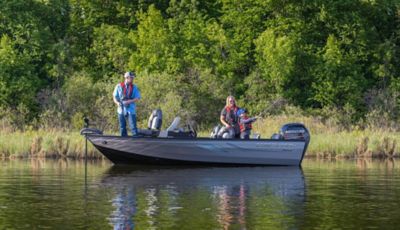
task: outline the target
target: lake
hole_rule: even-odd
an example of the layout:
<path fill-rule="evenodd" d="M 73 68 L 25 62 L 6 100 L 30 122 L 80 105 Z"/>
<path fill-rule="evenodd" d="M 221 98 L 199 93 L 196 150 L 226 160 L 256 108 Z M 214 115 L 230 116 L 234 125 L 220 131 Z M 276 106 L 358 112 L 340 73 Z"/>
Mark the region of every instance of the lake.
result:
<path fill-rule="evenodd" d="M 400 223 L 399 213 L 400 207 L 400 168 L 396 160 L 345 160 L 335 161 L 306 159 L 301 168 L 295 167 L 175 167 L 113 166 L 107 161 L 99 161 L 89 162 L 86 169 L 83 161 L 65 160 L 4 160 L 0 161 L 0 229 L 395 229 Z"/>

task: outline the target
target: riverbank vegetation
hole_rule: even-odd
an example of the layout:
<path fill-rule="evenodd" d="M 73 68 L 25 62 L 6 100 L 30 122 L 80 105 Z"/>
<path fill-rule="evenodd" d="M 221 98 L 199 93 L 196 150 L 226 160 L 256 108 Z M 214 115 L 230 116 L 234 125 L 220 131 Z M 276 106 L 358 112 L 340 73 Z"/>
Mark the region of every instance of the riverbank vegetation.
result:
<path fill-rule="evenodd" d="M 362 129 L 355 127 L 351 130 L 347 130 L 333 124 L 332 121 L 326 122 L 322 122 L 319 118 L 302 116 L 298 114 L 283 114 L 278 116 L 269 116 L 259 119 L 254 125 L 253 133 L 261 134 L 261 137 L 267 138 L 278 131 L 281 125 L 290 122 L 299 122 L 303 123 L 310 129 L 311 135 L 311 141 L 305 157 L 328 158 L 395 158 L 400 156 L 400 133 L 390 130 L 374 128 Z M 35 130 L 37 131 L 13 132 L 4 132 L 0 134 L 0 157 L 5 158 L 40 158 L 44 157 L 57 158 L 69 158 L 80 159 L 84 157 L 84 150 L 85 146 L 84 139 L 77 131 L 67 131 L 63 132 L 55 130 Z M 92 145 L 88 144 L 88 156 L 91 158 L 103 158 L 101 154 L 94 149 Z M 204 129 L 199 132 L 200 136 L 206 137 L 210 135 L 211 129 Z"/>
<path fill-rule="evenodd" d="M 250 114 L 262 117 L 257 123 L 256 131 L 268 136 L 286 121 L 302 121 L 312 130 L 312 141 L 308 154 L 335 157 L 356 152 L 360 155 L 377 156 L 383 152 L 399 152 L 395 142 L 399 143 L 400 113 L 400 2 L 391 0 L 368 1 L 360 0 L 353 1 L 343 0 L 319 1 L 245 0 L 240 2 L 228 0 L 131 1 L 55 0 L 46 1 L 28 0 L 0 1 L 0 131 L 3 156 L 32 153 L 47 156 L 57 151 L 61 157 L 82 149 L 77 132 L 83 125 L 83 116 L 89 117 L 93 125 L 103 130 L 118 131 L 115 109 L 111 96 L 114 86 L 120 81 L 125 70 L 134 70 L 137 74 L 135 81 L 141 91 L 142 99 L 137 105 L 139 122 L 143 127 L 152 109 L 161 108 L 164 113 L 164 123 L 170 123 L 177 114 L 185 121 L 195 122 L 201 130 L 208 130 L 216 123 L 225 98 L 230 94 L 236 96 L 239 105 L 248 109 Z M 40 150 L 30 151 L 32 143 L 41 143 Z"/>
<path fill-rule="evenodd" d="M 0 134 L 0 157 L 5 158 L 70 158 L 81 159 L 85 157 L 85 142 L 83 137 L 77 132 L 64 132 L 53 130 L 38 130 L 36 131 L 32 131 L 4 133 L 4 132 Z M 88 157 L 92 159 L 99 158 L 103 156 L 88 143 Z"/>

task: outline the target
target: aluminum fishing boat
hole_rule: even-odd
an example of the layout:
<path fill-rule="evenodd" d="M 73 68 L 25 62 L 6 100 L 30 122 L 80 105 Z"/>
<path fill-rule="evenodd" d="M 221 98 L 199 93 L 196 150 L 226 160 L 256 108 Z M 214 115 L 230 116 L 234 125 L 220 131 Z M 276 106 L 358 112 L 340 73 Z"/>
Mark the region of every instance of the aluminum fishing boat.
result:
<path fill-rule="evenodd" d="M 218 131 L 215 127 L 210 138 L 198 138 L 194 129 L 189 125 L 187 131 L 179 127 L 180 120 L 177 116 L 170 126 L 165 130 L 160 131 L 162 120 L 162 112 L 159 110 L 154 110 L 149 119 L 148 124 L 148 129 L 139 131 L 139 135 L 134 137 L 127 137 L 104 135 L 102 131 L 88 127 L 88 119 L 85 120 L 86 126 L 81 132 L 103 155 L 115 164 L 155 164 L 174 165 L 178 164 L 203 165 L 209 164 L 220 165 L 300 165 L 307 149 L 310 138 L 309 132 L 303 124 L 297 123 L 284 124 L 278 134 L 274 134 L 270 139 L 262 139 L 258 136 L 252 139 L 245 140 L 241 139 L 226 139 L 222 138 L 223 134 L 217 135 Z"/>
<path fill-rule="evenodd" d="M 195 138 L 191 139 L 187 138 L 127 137 L 87 134 L 86 137 L 103 155 L 115 164 L 218 164 L 245 165 L 300 165 L 307 148 L 308 142 L 304 140 L 285 140 L 263 139 L 248 140 Z"/>

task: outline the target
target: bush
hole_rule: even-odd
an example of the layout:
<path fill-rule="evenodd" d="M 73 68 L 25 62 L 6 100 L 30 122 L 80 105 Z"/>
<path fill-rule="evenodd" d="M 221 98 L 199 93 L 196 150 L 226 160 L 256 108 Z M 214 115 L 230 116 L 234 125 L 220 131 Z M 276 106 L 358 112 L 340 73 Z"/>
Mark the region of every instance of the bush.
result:
<path fill-rule="evenodd" d="M 400 105 L 399 101 L 400 93 L 395 90 L 385 89 L 387 90 L 371 90 L 365 94 L 365 100 L 367 105 L 368 111 L 365 118 L 366 125 L 370 128 L 379 129 L 400 130 L 400 124 L 399 126 L 400 116 Z"/>

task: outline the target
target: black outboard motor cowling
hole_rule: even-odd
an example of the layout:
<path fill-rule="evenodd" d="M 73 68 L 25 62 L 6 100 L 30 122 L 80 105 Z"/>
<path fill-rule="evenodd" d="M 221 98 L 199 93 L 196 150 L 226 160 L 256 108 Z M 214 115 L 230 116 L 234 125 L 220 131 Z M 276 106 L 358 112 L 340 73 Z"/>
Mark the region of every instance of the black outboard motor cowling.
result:
<path fill-rule="evenodd" d="M 282 126 L 279 132 L 279 137 L 280 135 L 281 139 L 290 140 L 306 140 L 307 144 L 310 140 L 310 134 L 308 130 L 303 124 L 299 123 L 289 123 Z"/>

